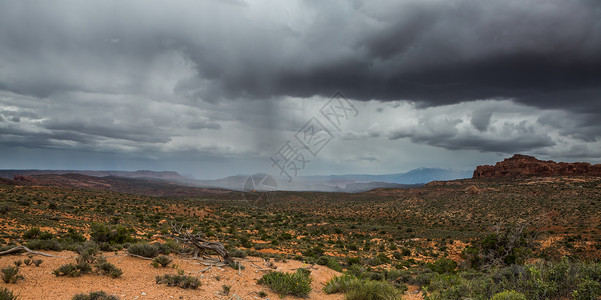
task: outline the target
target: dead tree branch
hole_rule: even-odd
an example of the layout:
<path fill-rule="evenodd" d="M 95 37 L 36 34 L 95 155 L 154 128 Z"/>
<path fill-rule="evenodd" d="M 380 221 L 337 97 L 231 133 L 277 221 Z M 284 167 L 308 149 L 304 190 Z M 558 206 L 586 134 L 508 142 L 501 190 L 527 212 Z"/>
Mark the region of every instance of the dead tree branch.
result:
<path fill-rule="evenodd" d="M 47 257 L 64 258 L 68 258 L 70 257 L 54 256 L 56 255 L 47 254 L 42 252 L 34 251 L 25 246 L 19 246 L 0 252 L 0 256 L 5 255 L 16 252 L 21 251 L 25 251 L 32 254 L 37 255 L 45 256 Z"/>
<path fill-rule="evenodd" d="M 171 224 L 172 228 L 172 233 L 168 236 L 174 239 L 178 242 L 189 246 L 194 248 L 194 258 L 198 258 L 199 255 L 203 256 L 206 251 L 211 251 L 217 253 L 223 260 L 226 264 L 233 265 L 234 262 L 228 251 L 225 248 L 222 243 L 215 241 L 210 241 L 205 239 L 200 232 L 196 234 L 192 234 L 192 230 L 183 228 L 183 226 L 178 226 L 174 224 Z"/>

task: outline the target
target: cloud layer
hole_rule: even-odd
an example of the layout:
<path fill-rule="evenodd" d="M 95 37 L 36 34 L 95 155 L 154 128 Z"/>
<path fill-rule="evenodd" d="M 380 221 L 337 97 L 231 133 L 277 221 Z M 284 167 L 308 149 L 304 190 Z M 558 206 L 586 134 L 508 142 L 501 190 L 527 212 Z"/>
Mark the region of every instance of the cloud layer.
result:
<path fill-rule="evenodd" d="M 289 1 L 275 4 L 257 1 L 79 1 L 43 2 L 5 1 L 0 12 L 0 140 L 5 147 L 76 150 L 109 153 L 138 153 L 148 157 L 202 156 L 209 160 L 237 157 L 264 159 L 296 130 L 337 90 L 365 106 L 358 121 L 340 136 L 341 144 L 370 140 L 376 148 L 361 147 L 344 157 L 359 164 L 389 164 L 391 157 L 383 147 L 402 148 L 410 144 L 444 149 L 449 157 L 459 152 L 500 153 L 526 152 L 551 157 L 600 160 L 601 115 L 601 2 L 595 0 L 457 1 Z M 327 162 L 338 164 L 334 154 Z"/>

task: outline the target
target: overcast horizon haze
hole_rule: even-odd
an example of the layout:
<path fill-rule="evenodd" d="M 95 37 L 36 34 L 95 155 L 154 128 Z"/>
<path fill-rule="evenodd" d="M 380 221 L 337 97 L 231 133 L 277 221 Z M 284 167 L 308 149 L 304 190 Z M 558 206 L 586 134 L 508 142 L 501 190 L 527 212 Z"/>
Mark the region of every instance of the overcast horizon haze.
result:
<path fill-rule="evenodd" d="M 0 1 L 0 169 L 146 170 L 175 171 L 204 180 L 257 172 L 280 173 L 273 159 L 289 142 L 294 148 L 298 175 L 371 174 L 402 173 L 419 167 L 472 170 L 478 165 L 494 163 L 518 153 L 556 161 L 601 163 L 601 0 L 450 1 L 289 1 L 281 2 L 236 0 L 178 1 Z M 320 126 L 320 139 L 307 140 L 307 134 Z M 303 148 L 303 141 L 313 144 Z"/>

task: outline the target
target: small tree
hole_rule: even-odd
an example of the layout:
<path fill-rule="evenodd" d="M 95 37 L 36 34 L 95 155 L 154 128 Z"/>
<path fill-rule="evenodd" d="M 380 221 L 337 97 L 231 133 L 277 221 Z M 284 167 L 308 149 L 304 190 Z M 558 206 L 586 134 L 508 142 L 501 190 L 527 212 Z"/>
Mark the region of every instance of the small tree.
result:
<path fill-rule="evenodd" d="M 506 266 L 514 264 L 523 264 L 527 258 L 531 255 L 536 235 L 535 232 L 527 230 L 525 222 L 517 222 L 507 226 L 497 225 L 493 228 L 493 232 L 464 250 L 463 255 L 468 260 L 472 267 L 479 268 L 488 269 L 492 267 Z"/>

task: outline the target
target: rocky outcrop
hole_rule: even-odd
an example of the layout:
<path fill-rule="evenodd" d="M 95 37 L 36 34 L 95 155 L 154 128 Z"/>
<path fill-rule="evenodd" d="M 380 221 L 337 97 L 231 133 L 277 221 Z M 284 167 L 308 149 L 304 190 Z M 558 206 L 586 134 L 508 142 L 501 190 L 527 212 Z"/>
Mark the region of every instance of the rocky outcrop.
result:
<path fill-rule="evenodd" d="M 561 176 L 570 175 L 593 176 L 601 176 L 601 164 L 592 165 L 589 163 L 582 162 L 568 163 L 562 162 L 558 163 L 553 161 L 543 161 L 531 156 L 517 154 L 512 157 L 499 162 L 494 165 L 483 165 L 476 168 L 473 174 L 473 178 L 489 178 L 508 177 L 531 176 Z"/>

